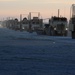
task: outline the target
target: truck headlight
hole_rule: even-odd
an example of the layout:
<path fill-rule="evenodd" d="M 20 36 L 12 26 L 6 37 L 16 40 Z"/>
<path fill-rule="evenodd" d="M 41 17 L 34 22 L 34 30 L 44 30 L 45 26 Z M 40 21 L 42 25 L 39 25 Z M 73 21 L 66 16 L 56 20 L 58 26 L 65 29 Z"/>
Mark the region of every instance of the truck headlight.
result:
<path fill-rule="evenodd" d="M 68 30 L 68 28 L 65 29 Z"/>
<path fill-rule="evenodd" d="M 53 29 L 56 30 L 56 28 Z"/>

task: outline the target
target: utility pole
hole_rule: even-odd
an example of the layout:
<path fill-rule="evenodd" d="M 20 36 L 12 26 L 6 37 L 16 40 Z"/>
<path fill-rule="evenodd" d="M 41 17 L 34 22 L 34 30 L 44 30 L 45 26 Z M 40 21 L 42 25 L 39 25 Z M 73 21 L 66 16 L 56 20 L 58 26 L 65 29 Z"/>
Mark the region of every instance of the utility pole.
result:
<path fill-rule="evenodd" d="M 60 10 L 58 8 L 58 18 L 60 14 Z"/>
<path fill-rule="evenodd" d="M 22 30 L 22 14 L 20 14 L 20 30 Z"/>
<path fill-rule="evenodd" d="M 29 32 L 31 32 L 31 11 L 29 14 Z"/>

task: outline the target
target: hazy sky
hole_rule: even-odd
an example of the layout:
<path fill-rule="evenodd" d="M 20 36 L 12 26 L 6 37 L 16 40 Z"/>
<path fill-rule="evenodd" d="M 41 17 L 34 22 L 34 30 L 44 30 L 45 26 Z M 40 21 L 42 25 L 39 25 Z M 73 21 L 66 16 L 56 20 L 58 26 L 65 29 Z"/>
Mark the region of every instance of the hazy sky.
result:
<path fill-rule="evenodd" d="M 59 8 L 60 10 L 60 15 L 62 16 L 66 16 L 68 19 L 70 15 L 70 8 L 73 3 L 74 5 L 75 0 L 0 0 L 0 15 L 1 19 L 6 17 L 10 17 L 8 16 L 13 17 L 19 17 L 19 14 L 28 14 L 30 12 L 40 12 L 42 17 L 44 18 L 48 18 L 52 16 L 57 16 L 57 12 Z"/>

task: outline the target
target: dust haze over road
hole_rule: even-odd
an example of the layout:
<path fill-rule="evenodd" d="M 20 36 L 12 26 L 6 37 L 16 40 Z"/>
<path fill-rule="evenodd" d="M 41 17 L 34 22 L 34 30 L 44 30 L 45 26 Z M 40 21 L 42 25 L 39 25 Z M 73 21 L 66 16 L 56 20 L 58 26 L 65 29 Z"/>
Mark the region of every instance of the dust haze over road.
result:
<path fill-rule="evenodd" d="M 8 28 L 2 28 L 0 25 L 0 75 L 75 75 L 75 40 L 70 37 L 63 37 L 51 36 L 37 35 L 34 31 L 34 33 L 16 31 L 7 29 Z"/>

